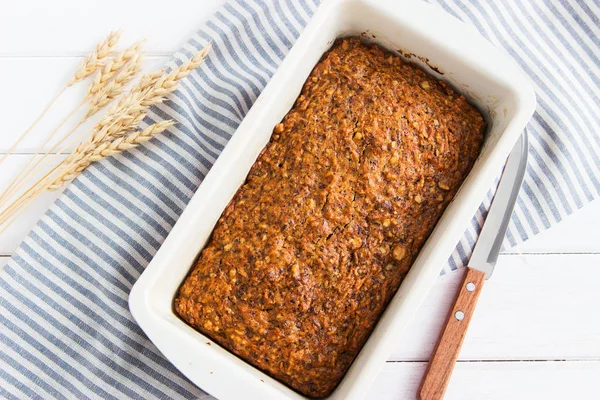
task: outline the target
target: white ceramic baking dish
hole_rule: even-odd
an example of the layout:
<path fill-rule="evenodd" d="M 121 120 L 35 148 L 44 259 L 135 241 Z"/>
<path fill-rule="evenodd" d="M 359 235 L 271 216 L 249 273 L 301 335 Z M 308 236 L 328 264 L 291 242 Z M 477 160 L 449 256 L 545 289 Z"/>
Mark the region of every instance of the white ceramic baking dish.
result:
<path fill-rule="evenodd" d="M 513 61 L 478 35 L 476 31 L 436 7 L 421 2 L 390 0 L 326 0 L 319 8 L 224 150 L 156 255 L 132 289 L 129 302 L 132 314 L 143 330 L 158 348 L 180 371 L 201 388 L 220 399 L 302 399 L 301 395 L 238 358 L 187 325 L 175 315 L 172 305 L 176 292 L 207 240 L 218 218 L 247 175 L 256 158 L 269 139 L 273 128 L 291 108 L 312 68 L 337 37 L 362 34 L 367 40 L 376 42 L 391 50 L 420 56 L 410 58 L 430 72 L 449 82 L 485 111 L 490 125 L 481 154 L 465 182 L 439 222 L 371 336 L 330 399 L 358 399 L 363 397 L 392 350 L 402 341 L 401 335 L 432 286 L 506 158 L 511 148 L 534 111 L 535 97 L 530 83 Z"/>

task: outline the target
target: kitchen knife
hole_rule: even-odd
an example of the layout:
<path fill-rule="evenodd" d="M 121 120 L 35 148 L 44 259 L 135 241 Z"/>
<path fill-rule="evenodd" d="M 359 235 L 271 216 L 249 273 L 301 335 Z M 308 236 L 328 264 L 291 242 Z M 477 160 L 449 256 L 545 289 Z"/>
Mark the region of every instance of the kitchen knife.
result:
<path fill-rule="evenodd" d="M 456 300 L 448 316 L 446 323 L 431 357 L 427 370 L 419 391 L 419 399 L 424 400 L 437 400 L 443 397 L 457 359 L 485 279 L 492 275 L 523 179 L 527 164 L 528 144 L 527 135 L 525 131 L 513 148 L 508 158 L 495 195 L 483 227 L 476 244 L 469 262 L 463 283 L 460 287 Z"/>

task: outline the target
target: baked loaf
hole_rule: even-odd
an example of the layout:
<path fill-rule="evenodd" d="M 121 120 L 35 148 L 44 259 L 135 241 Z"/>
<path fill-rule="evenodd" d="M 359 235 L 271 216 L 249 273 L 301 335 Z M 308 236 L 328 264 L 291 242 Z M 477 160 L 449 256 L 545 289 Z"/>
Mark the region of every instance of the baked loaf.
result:
<path fill-rule="evenodd" d="M 317 398 L 328 396 L 340 381 L 368 337 L 437 222 L 471 168 L 479 153 L 486 125 L 480 113 L 451 88 L 376 45 L 364 45 L 356 38 L 338 40 L 311 72 L 293 108 L 275 128 L 270 141 L 256 161 L 247 178 L 221 216 L 210 239 L 176 297 L 175 310 L 188 323 L 231 352 L 304 395 Z"/>

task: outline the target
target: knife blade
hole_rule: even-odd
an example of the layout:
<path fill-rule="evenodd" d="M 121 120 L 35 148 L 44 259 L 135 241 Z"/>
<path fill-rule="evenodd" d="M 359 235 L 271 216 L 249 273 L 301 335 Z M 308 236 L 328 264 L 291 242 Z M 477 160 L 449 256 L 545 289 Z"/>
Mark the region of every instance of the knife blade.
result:
<path fill-rule="evenodd" d="M 468 265 L 472 268 L 484 272 L 487 280 L 491 277 L 504 239 L 523 180 L 527 165 L 528 149 L 528 136 L 524 132 L 513 148 L 508 158 L 494 197 L 483 226 L 475 246 Z"/>
<path fill-rule="evenodd" d="M 490 277 L 495 267 L 499 252 L 506 233 L 523 179 L 527 164 L 528 144 L 527 135 L 525 131 L 511 151 L 508 158 L 488 214 L 468 265 L 464 279 L 460 287 L 454 304 L 449 314 L 437 344 L 429 361 L 426 373 L 419 390 L 419 399 L 424 400 L 441 400 L 449 382 L 484 282 Z"/>

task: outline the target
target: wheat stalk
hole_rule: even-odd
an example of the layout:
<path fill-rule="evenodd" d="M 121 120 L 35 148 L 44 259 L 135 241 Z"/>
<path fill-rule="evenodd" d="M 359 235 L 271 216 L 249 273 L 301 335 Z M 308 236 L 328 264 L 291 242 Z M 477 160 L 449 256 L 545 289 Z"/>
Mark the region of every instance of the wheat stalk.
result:
<path fill-rule="evenodd" d="M 187 76 L 200 65 L 210 50 L 209 44 L 189 60 L 166 74 L 161 70 L 145 75 L 140 79 L 139 83 L 132 88 L 129 93 L 121 97 L 114 106 L 110 107 L 107 113 L 94 128 L 87 140 L 82 143 L 65 159 L 0 213 L 0 226 L 4 225 L 13 216 L 48 188 L 57 189 L 74 178 L 92 163 L 98 160 L 137 146 L 148 140 L 157 133 L 163 131 L 172 125 L 173 121 L 165 121 L 156 123 L 142 130 L 136 129 L 147 113 L 147 108 L 165 101 L 166 96 L 176 89 L 178 81 Z"/>
<path fill-rule="evenodd" d="M 87 149 L 87 152 L 76 154 L 73 158 L 70 163 L 64 165 L 62 171 L 46 189 L 55 190 L 61 188 L 67 182 L 73 179 L 91 164 L 107 157 L 113 156 L 124 151 L 132 149 L 149 140 L 157 134 L 162 132 L 174 125 L 174 120 L 167 120 L 165 121 L 160 121 L 149 126 L 142 130 L 139 130 L 126 136 L 120 137 L 111 142 L 104 142 L 93 148 Z"/>
<path fill-rule="evenodd" d="M 122 107 L 117 110 L 116 106 L 111 107 L 105 117 L 94 127 L 87 141 L 80 142 L 85 136 L 90 134 L 90 130 L 84 132 L 58 150 L 57 154 L 63 154 L 65 150 L 81 142 L 77 148 L 78 152 L 84 151 L 84 148 L 93 148 L 94 144 L 100 142 L 100 138 L 109 137 L 116 138 L 133 130 L 140 124 L 147 114 L 140 111 L 145 108 L 139 106 L 139 102 L 135 103 L 135 99 L 139 98 L 140 92 L 137 96 L 131 94 L 122 97 L 119 103 Z M 147 75 L 141 79 L 150 82 L 157 79 L 164 70 L 159 70 Z M 58 164 L 46 174 L 46 176 L 55 171 L 59 166 Z M 62 162 L 70 161 L 76 152 L 75 152 Z M 13 190 L 18 190 L 24 183 L 23 179 L 17 188 L 16 186 Z M 48 161 L 39 167 L 42 169 L 48 165 Z M 37 166 L 41 160 L 33 166 Z"/>
<path fill-rule="evenodd" d="M 10 154 L 13 152 L 16 147 L 28 134 L 69 86 L 84 79 L 95 72 L 99 68 L 103 66 L 102 62 L 112 52 L 118 41 L 121 35 L 121 31 L 111 32 L 104 40 L 99 43 L 91 53 L 87 55 L 82 63 L 76 70 L 72 78 L 68 83 L 55 97 L 39 116 L 17 140 L 0 160 L 0 164 Z M 36 153 L 19 172 L 3 192 L 0 196 L 0 202 L 5 201 L 15 190 L 15 185 L 18 183 L 19 179 L 24 180 L 23 175 L 36 157 L 41 151 L 52 139 L 64 124 L 85 102 L 87 97 L 70 113 L 46 139 L 42 145 L 37 149 Z M 35 165 L 27 171 L 27 176 L 35 167 Z M 52 150 L 49 150 L 44 157 Z"/>
<path fill-rule="evenodd" d="M 211 45 L 210 43 L 197 53 L 190 59 L 177 68 L 174 69 L 170 72 L 159 79 L 154 85 L 149 97 L 144 101 L 149 102 L 160 102 L 163 100 L 154 100 L 153 97 L 164 97 L 174 91 L 179 80 L 187 76 L 202 63 L 205 57 L 207 56 L 211 49 Z"/>
<path fill-rule="evenodd" d="M 84 117 L 77 124 L 49 149 L 32 165 L 35 157 L 40 154 L 39 149 L 11 182 L 0 197 L 0 205 L 4 202 L 20 188 L 31 174 L 36 172 L 36 167 L 42 163 L 46 157 L 60 145 L 91 116 L 111 102 L 123 92 L 125 87 L 141 70 L 142 57 L 140 50 L 143 42 L 137 42 L 108 62 L 104 65 L 88 88 L 87 95 L 84 99 L 59 125 L 39 148 L 43 148 L 55 135 L 64 124 L 89 98 L 90 104 Z"/>
<path fill-rule="evenodd" d="M 37 124 L 65 91 L 67 88 L 75 83 L 84 79 L 93 73 L 102 66 L 102 60 L 108 56 L 113 50 L 121 35 L 120 31 L 112 32 L 101 42 L 96 46 L 95 50 L 86 57 L 81 65 L 76 70 L 73 77 L 66 86 L 61 89 L 57 95 L 53 98 L 42 112 L 34 121 L 19 137 L 2 157 L 0 157 L 0 164 L 8 157 Z"/>
<path fill-rule="evenodd" d="M 134 44 L 104 64 L 100 71 L 96 75 L 87 90 L 87 96 L 91 97 L 100 91 L 109 80 L 113 78 L 118 71 L 136 56 L 140 56 L 141 52 L 141 48 L 145 41 L 139 41 Z"/>
<path fill-rule="evenodd" d="M 2 157 L 0 157 L 0 164 L 10 155 L 21 142 L 30 132 L 33 128 L 43 117 L 65 91 L 67 89 L 67 85 L 60 90 L 60 91 L 49 103 L 39 116 L 33 122 L 19 137 Z"/>
<path fill-rule="evenodd" d="M 8 226 L 7 222 L 11 223 L 23 212 L 23 208 L 29 204 L 34 200 L 42 193 L 47 190 L 56 190 L 61 188 L 65 184 L 76 177 L 92 163 L 134 148 L 149 140 L 157 134 L 162 132 L 174 125 L 174 121 L 170 120 L 166 120 L 150 125 L 144 129 L 135 132 L 127 136 L 121 137 L 111 142 L 105 142 L 93 149 L 89 149 L 84 153 L 76 153 L 69 164 L 64 162 L 48 173 L 0 214 L 0 226 L 5 225 L 0 231 L 1 234 Z"/>
<path fill-rule="evenodd" d="M 134 54 L 121 70 L 117 72 L 112 80 L 108 82 L 103 86 L 99 88 L 97 92 L 91 97 L 89 107 L 84 117 L 85 120 L 96 113 L 101 109 L 123 93 L 126 85 L 135 78 L 136 75 L 141 71 L 142 65 L 142 56 L 139 54 Z"/>
<path fill-rule="evenodd" d="M 34 168 L 55 148 L 55 146 L 45 152 L 41 159 L 34 163 L 35 158 L 39 155 L 41 151 L 50 141 L 54 137 L 56 133 L 64 124 L 67 120 L 71 118 L 83 103 L 83 101 L 78 107 L 71 111 L 63 121 L 59 125 L 51 135 L 47 137 L 43 143 L 38 148 L 35 153 L 20 170 L 18 174 L 13 178 L 9 184 L 4 190 L 0 196 L 0 205 L 4 204 L 25 182 L 27 177 L 32 173 Z M 12 148 L 5 156 L 5 157 L 12 152 Z"/>
<path fill-rule="evenodd" d="M 210 44 L 195 54 L 192 58 L 165 75 L 161 70 L 144 75 L 136 86 L 126 95 L 120 98 L 117 104 L 110 108 L 106 116 L 96 125 L 95 129 L 86 142 L 82 143 L 78 149 L 81 153 L 86 148 L 92 147 L 109 139 L 115 139 L 115 135 L 135 129 L 145 114 L 145 110 L 149 107 L 163 102 L 167 95 L 176 90 L 178 81 L 187 76 L 203 62 L 211 47 Z"/>
<path fill-rule="evenodd" d="M 81 65 L 76 70 L 72 79 L 68 82 L 67 86 L 71 86 L 75 83 L 84 79 L 91 75 L 104 65 L 102 61 L 111 54 L 121 36 L 122 30 L 110 32 L 109 35 L 102 41 L 101 41 L 91 53 L 87 55 Z"/>

